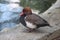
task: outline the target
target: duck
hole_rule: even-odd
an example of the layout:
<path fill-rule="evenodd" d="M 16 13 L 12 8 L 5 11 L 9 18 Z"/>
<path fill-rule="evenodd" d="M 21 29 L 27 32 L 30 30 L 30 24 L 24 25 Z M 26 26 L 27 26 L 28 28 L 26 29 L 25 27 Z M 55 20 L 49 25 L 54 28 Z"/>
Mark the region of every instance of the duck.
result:
<path fill-rule="evenodd" d="M 32 13 L 32 11 L 30 7 L 25 7 L 20 14 L 20 20 L 21 24 L 23 24 L 26 28 L 30 29 L 28 31 L 30 32 L 41 27 L 47 27 L 45 26 L 51 27 L 51 25 L 44 19 L 36 14 Z"/>

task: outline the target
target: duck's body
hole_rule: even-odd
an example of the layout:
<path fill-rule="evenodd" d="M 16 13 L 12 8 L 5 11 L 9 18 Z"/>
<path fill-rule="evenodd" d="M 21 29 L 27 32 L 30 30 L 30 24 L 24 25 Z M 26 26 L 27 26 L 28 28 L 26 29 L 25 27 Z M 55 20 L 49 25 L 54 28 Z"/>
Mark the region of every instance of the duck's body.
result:
<path fill-rule="evenodd" d="M 28 15 L 24 18 L 26 23 L 27 27 L 33 28 L 37 28 L 46 26 L 50 26 L 47 21 L 42 18 L 39 16 L 35 14 L 30 14 L 32 15 Z"/>
<path fill-rule="evenodd" d="M 39 16 L 35 14 L 30 14 L 32 15 L 22 16 L 20 18 L 20 22 L 25 26 L 31 28 L 37 28 L 46 26 L 50 26 L 47 21 L 42 18 Z"/>

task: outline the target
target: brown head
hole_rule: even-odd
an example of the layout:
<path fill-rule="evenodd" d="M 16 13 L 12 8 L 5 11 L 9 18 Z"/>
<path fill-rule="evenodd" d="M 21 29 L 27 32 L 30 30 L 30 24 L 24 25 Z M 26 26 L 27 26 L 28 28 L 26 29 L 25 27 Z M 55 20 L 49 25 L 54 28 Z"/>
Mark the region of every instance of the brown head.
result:
<path fill-rule="evenodd" d="M 20 13 L 23 15 L 26 14 L 27 15 L 32 14 L 32 11 L 30 7 L 25 7 L 22 12 L 24 13 Z"/>

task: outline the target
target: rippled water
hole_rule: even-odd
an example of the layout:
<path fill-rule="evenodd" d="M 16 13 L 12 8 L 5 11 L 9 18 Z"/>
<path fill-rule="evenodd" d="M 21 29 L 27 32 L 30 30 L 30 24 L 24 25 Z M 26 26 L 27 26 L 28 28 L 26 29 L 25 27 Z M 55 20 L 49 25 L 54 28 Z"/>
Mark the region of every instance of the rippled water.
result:
<path fill-rule="evenodd" d="M 18 2 L 19 4 L 19 0 L 13 0 L 15 1 L 11 0 L 3 0 L 8 2 L 9 3 L 4 2 L 6 3 L 2 2 L 4 3 L 0 3 L 0 30 L 1 30 L 5 28 L 11 28 L 15 27 L 18 23 L 18 21 L 16 20 L 18 20 L 20 16 L 19 15 L 23 8 L 19 6 Z M 16 2 L 17 2 L 17 3 L 16 4 Z"/>

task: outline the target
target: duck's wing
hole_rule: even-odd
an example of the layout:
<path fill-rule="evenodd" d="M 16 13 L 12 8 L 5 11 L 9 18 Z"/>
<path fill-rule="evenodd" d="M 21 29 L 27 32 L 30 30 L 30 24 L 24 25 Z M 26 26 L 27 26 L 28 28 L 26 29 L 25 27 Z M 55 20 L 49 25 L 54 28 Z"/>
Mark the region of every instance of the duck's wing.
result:
<path fill-rule="evenodd" d="M 26 16 L 25 20 L 34 24 L 38 25 L 39 24 L 44 24 L 48 22 L 44 20 L 44 19 L 39 16 L 35 14 L 30 15 Z"/>

